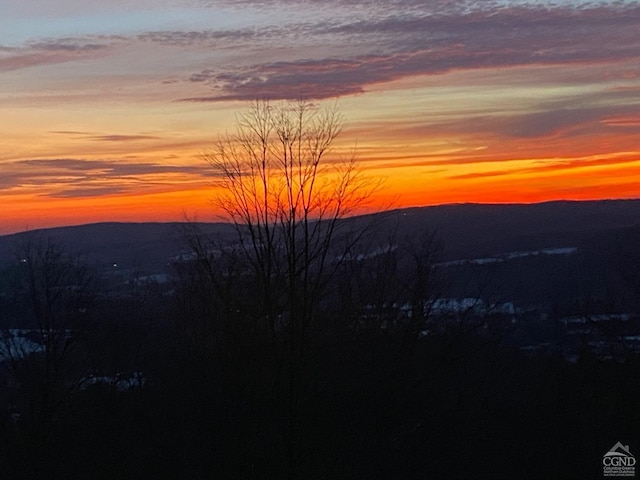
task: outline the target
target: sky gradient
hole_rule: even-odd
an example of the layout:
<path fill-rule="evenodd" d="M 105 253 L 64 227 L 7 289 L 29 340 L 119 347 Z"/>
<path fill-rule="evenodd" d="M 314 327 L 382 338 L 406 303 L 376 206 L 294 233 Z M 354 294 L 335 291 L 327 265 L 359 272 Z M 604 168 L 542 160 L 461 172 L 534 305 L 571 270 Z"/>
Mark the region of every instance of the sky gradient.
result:
<path fill-rule="evenodd" d="M 41 227 L 104 221 L 171 221 L 189 218 L 205 221 L 218 220 L 210 201 L 215 191 L 215 176 L 201 155 L 220 133 L 234 128 L 235 114 L 258 98 L 337 102 L 347 122 L 333 154 L 343 156 L 355 149 L 368 175 L 384 177 L 386 186 L 372 198 L 371 206 L 412 206 L 459 202 L 532 202 L 560 199 L 640 198 L 640 2 L 344 0 L 217 1 L 213 0 L 0 0 L 0 234 Z"/>

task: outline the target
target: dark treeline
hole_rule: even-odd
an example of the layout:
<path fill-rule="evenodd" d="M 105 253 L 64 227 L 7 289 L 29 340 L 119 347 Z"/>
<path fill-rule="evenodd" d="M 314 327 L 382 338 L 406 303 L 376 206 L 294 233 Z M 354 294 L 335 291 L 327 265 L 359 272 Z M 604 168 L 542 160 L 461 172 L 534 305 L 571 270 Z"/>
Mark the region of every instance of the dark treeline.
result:
<path fill-rule="evenodd" d="M 636 441 L 639 430 L 640 360 L 633 351 L 614 360 L 598 359 L 586 346 L 572 364 L 558 354 L 527 356 L 507 343 L 508 324 L 487 329 L 483 319 L 441 322 L 428 306 L 439 287 L 432 266 L 439 250 L 432 236 L 386 244 L 341 259 L 310 314 L 305 333 L 293 329 L 294 305 L 274 289 L 273 303 L 267 306 L 263 281 L 255 276 L 236 246 L 221 247 L 191 232 L 186 235 L 195 255 L 172 265 L 171 283 L 164 286 L 132 279 L 125 285 L 113 285 L 50 242 L 41 241 L 22 246 L 2 301 L 4 356 L 0 397 L 0 458 L 5 478 L 230 478 L 600 478 L 602 454 L 620 437 Z M 9 333 L 18 329 L 41 348 L 30 350 Z"/>

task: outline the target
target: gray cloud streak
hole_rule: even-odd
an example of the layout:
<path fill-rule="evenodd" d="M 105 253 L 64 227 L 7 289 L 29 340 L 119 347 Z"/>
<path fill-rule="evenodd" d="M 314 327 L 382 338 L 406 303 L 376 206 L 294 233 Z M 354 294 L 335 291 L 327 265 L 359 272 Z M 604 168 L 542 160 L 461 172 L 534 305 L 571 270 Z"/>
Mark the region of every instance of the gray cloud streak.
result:
<path fill-rule="evenodd" d="M 502 68 L 532 65 L 579 65 L 636 59 L 640 51 L 640 37 L 636 34 L 640 19 L 640 5 L 628 7 L 601 7 L 588 9 L 519 7 L 505 8 L 495 11 L 479 11 L 461 15 L 413 17 L 393 17 L 339 24 L 318 24 L 313 35 L 343 36 L 347 45 L 350 38 L 358 38 L 361 44 L 368 45 L 371 53 L 345 58 L 336 56 L 316 59 L 294 59 L 253 65 L 230 70 L 224 67 L 214 67 L 191 74 L 190 82 L 210 84 L 212 94 L 181 99 L 185 101 L 206 102 L 228 100 L 248 100 L 258 98 L 283 99 L 308 98 L 319 99 L 361 93 L 368 85 L 388 82 L 415 75 L 439 74 L 460 69 Z M 310 29 L 307 24 L 296 28 Z"/>
<path fill-rule="evenodd" d="M 112 47 L 114 39 L 104 39 L 100 37 L 91 37 L 87 38 L 68 38 L 44 40 L 27 44 L 21 47 L 13 47 L 1 49 L 5 54 L 0 57 L 0 72 L 6 72 L 18 70 L 35 66 L 59 64 L 84 59 L 107 55 Z"/>
<path fill-rule="evenodd" d="M 64 158 L 62 159 L 26 159 L 3 164 L 4 172 L 0 180 L 0 190 L 7 190 L 27 186 L 61 185 L 59 189 L 45 195 L 57 198 L 84 197 L 128 192 L 132 183 L 136 183 L 138 190 L 143 184 L 152 185 L 158 182 L 145 177 L 152 175 L 186 175 L 204 180 L 217 177 L 216 172 L 203 166 L 189 166 L 167 165 L 155 163 L 132 163 L 107 160 L 93 160 Z"/>

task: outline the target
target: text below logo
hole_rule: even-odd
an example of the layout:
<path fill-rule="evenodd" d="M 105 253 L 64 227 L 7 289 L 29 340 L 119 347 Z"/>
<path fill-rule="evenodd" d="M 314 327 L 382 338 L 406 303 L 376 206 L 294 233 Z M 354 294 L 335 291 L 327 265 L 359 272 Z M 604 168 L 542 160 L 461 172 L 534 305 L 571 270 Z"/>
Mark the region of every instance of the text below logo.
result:
<path fill-rule="evenodd" d="M 603 465 L 603 473 L 605 477 L 635 477 L 635 470 L 636 460 L 629 450 L 629 445 L 624 445 L 620 442 L 617 442 L 603 457 L 602 463 Z"/>

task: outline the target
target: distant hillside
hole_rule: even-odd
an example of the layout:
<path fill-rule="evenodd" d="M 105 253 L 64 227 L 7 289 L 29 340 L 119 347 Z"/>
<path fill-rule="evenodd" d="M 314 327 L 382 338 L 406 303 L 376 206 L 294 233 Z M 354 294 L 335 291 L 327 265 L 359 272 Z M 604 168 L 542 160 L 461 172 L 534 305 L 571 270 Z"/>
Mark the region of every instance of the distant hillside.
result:
<path fill-rule="evenodd" d="M 411 236 L 426 228 L 435 231 L 442 241 L 444 260 L 482 257 L 522 250 L 563 247 L 576 247 L 633 226 L 640 226 L 640 200 L 609 200 L 605 201 L 560 201 L 535 204 L 459 204 L 403 209 L 375 215 L 384 219 L 382 235 L 387 235 L 389 230 L 396 229 L 396 237 Z M 361 217 L 358 221 L 364 222 L 367 217 Z"/>
<path fill-rule="evenodd" d="M 640 200 L 579 201 L 562 201 L 533 204 L 459 204 L 403 209 L 346 219 L 351 228 L 373 223 L 381 243 L 394 235 L 399 242 L 404 237 L 413 236 L 425 229 L 435 231 L 443 243 L 443 260 L 485 257 L 510 252 L 565 247 L 592 247 L 600 242 L 607 243 L 626 229 L 640 225 Z M 162 267 L 167 259 L 185 248 L 181 235 L 183 223 L 98 223 L 87 225 L 39 230 L 0 237 L 0 264 L 14 260 L 15 247 L 32 235 L 53 239 L 71 253 L 79 253 L 94 262 L 124 262 L 139 268 L 152 269 Z M 228 234 L 232 230 L 229 224 L 197 224 L 207 234 Z"/>
<path fill-rule="evenodd" d="M 0 236 L 0 265 L 15 260 L 16 247 L 31 238 L 49 239 L 62 246 L 68 253 L 81 255 L 88 263 L 121 263 L 138 269 L 156 270 L 164 266 L 168 258 L 185 248 L 183 237 L 184 223 L 97 223 L 85 225 L 36 230 L 4 236 Z M 218 223 L 194 224 L 206 234 L 228 234 L 231 230 L 230 225 Z"/>

